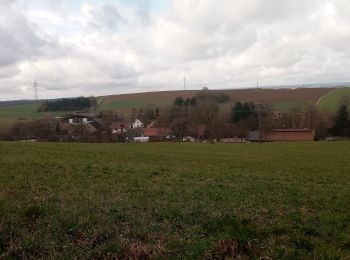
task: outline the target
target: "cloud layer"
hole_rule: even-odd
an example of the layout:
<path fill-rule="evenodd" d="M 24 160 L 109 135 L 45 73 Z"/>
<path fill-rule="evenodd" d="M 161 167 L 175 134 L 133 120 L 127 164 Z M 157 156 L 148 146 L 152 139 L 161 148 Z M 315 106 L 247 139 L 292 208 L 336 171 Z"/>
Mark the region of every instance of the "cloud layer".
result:
<path fill-rule="evenodd" d="M 83 95 L 98 95 L 157 90 L 181 89 L 183 77 L 187 76 L 188 88 L 196 89 L 206 86 L 212 89 L 225 88 L 253 87 L 257 79 L 265 85 L 350 81 L 349 69 L 350 65 L 350 2 L 345 0 L 217 0 L 134 0 L 96 1 L 92 0 L 72 1 L 64 0 L 56 1 L 0 0 L 0 100 L 10 99 L 33 98 L 32 82 L 36 79 L 39 83 L 40 98 L 47 98 Z"/>

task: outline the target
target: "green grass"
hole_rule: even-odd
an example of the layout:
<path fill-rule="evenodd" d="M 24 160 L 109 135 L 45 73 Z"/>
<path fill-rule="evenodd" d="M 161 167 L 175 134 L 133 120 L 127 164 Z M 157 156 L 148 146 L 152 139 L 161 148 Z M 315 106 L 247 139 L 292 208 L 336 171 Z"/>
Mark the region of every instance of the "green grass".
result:
<path fill-rule="evenodd" d="M 339 88 L 332 92 L 328 95 L 325 95 L 321 100 L 319 107 L 321 110 L 322 111 L 334 112 L 338 109 L 339 105 L 340 102 L 343 97 L 350 97 L 350 87 L 346 87 L 348 88 Z"/>
<path fill-rule="evenodd" d="M 122 258 L 139 258 L 146 256 L 153 258 L 224 258 L 226 248 L 232 247 L 233 259 L 239 255 L 249 258 L 270 257 L 274 259 L 337 259 L 350 257 L 350 160 L 350 142 L 327 143 L 323 142 L 311 143 L 276 143 L 235 145 L 185 144 L 122 144 L 0 143 L 0 258 L 74 258 L 110 258 L 118 256 Z"/>
<path fill-rule="evenodd" d="M 44 118 L 48 116 L 48 115 L 59 116 L 63 115 L 68 112 L 57 112 L 53 113 L 37 112 L 38 108 L 42 105 L 40 104 L 32 103 L 34 104 L 17 105 L 2 107 L 0 107 L 0 126 L 1 124 L 6 125 L 8 125 L 20 120 L 31 120 Z"/>
<path fill-rule="evenodd" d="M 37 112 L 37 110 L 40 106 L 40 104 L 38 104 L 32 103 L 34 104 L 17 105 L 4 107 L 0 107 L 0 117 L 2 118 L 13 119 L 28 118 L 32 119 L 40 117 L 40 113 Z"/>
<path fill-rule="evenodd" d="M 313 103 L 311 102 L 301 101 L 299 102 L 292 102 L 276 103 L 272 105 L 273 110 L 282 111 L 286 111 L 295 108 L 305 109 L 306 108 Z"/>

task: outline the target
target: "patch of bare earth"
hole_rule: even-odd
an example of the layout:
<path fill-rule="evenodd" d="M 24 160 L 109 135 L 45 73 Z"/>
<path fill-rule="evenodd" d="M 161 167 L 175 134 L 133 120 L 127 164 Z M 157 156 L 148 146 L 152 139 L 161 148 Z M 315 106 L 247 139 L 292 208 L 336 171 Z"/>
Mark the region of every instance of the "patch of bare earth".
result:
<path fill-rule="evenodd" d="M 242 89 L 220 90 L 213 90 L 212 93 L 224 93 L 230 96 L 231 102 L 241 101 L 254 102 L 261 102 L 273 104 L 273 103 L 296 102 L 317 102 L 321 97 L 334 90 L 334 88 L 298 88 L 294 89 Z M 200 90 L 188 90 L 184 91 L 169 91 L 153 92 L 139 93 L 116 95 L 106 96 L 103 101 L 107 103 L 115 101 L 132 100 L 142 100 L 151 102 L 156 102 L 160 100 L 173 100 L 177 97 L 180 96 L 184 98 L 191 98 Z"/>

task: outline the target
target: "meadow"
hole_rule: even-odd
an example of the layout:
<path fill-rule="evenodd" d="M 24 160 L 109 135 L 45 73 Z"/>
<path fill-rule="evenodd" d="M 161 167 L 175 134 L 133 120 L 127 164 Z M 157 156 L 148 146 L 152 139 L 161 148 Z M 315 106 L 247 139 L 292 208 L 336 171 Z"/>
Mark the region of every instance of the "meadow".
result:
<path fill-rule="evenodd" d="M 59 116 L 64 115 L 64 112 L 47 113 L 45 112 L 37 112 L 38 108 L 42 105 L 39 103 L 34 103 L 36 102 L 29 104 L 21 104 L 5 106 L 0 106 L 0 127 L 3 126 L 8 126 L 16 122 L 26 120 L 32 120 L 44 118 L 50 116 Z"/>
<path fill-rule="evenodd" d="M 262 257 L 296 259 L 331 259 L 350 258 L 350 252 L 350 142 L 273 143 L 228 145 L 224 144 L 187 144 L 183 143 L 139 144 L 27 143 L 0 142 L 0 258 L 95 258 L 145 259 L 149 258 L 192 259 L 221 259 L 228 257 L 246 259 L 254 259 Z"/>
<path fill-rule="evenodd" d="M 344 98 L 348 100 L 350 96 L 350 88 L 339 88 L 335 90 L 330 92 L 323 97 L 322 97 L 319 107 L 321 111 L 336 112 L 339 107 L 340 102 L 344 99 Z"/>

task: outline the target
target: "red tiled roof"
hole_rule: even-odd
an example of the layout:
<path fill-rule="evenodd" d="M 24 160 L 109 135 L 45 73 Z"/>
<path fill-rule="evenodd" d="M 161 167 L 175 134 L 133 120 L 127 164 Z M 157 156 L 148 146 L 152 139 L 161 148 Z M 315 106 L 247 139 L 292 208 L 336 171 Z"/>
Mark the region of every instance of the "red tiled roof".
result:
<path fill-rule="evenodd" d="M 168 128 L 145 128 L 144 131 L 144 136 L 149 137 L 164 137 L 168 135 L 169 135 L 170 131 Z"/>
<path fill-rule="evenodd" d="M 274 130 L 270 130 L 270 132 L 313 132 L 313 130 L 309 129 L 272 129 Z"/>

